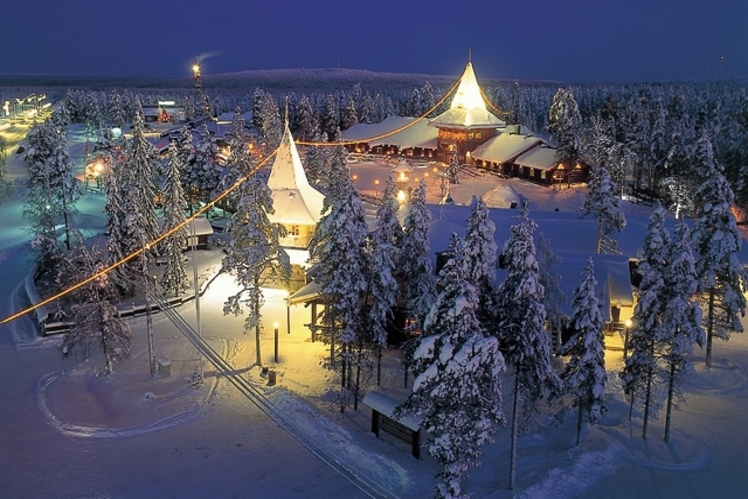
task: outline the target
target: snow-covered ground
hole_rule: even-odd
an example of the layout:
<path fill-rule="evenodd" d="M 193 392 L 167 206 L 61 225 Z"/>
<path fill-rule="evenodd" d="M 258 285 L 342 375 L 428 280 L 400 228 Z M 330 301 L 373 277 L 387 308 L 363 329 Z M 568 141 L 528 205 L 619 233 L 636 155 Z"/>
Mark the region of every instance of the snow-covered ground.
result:
<path fill-rule="evenodd" d="M 149 376 L 144 316 L 131 319 L 136 335 L 132 359 L 116 367 L 112 378 L 100 377 L 101 359 L 62 358 L 59 338 L 38 338 L 29 315 L 0 327 L 0 497 L 366 497 L 363 493 L 316 455 L 335 455 L 348 471 L 376 484 L 391 497 L 430 497 L 437 466 L 423 451 L 421 461 L 411 457 L 408 445 L 384 433 L 379 440 L 370 433 L 370 410 L 364 406 L 341 413 L 335 396 L 339 378 L 322 367 L 328 351 L 322 343 L 312 341 L 305 324 L 310 321 L 310 310 L 301 306 L 286 308 L 283 293 L 269 292 L 264 313 L 263 362 L 277 372 L 277 386 L 268 387 L 258 368 L 248 368 L 254 361 L 254 339 L 242 332 L 242 318 L 222 315 L 222 303 L 234 288 L 230 278 L 221 275 L 210 284 L 200 301 L 202 337 L 265 396 L 271 405 L 308 437 L 307 447 L 278 426 L 203 359 L 163 314 L 154 315 L 155 352 L 171 359 L 171 376 Z M 742 497 L 748 484 L 748 432 L 742 422 L 748 411 L 748 335 L 735 335 L 728 343 L 716 342 L 714 366 L 709 372 L 700 367 L 683 391 L 686 401 L 674 415 L 674 435 L 670 444 L 662 442 L 663 414 L 651 424 L 649 440 L 641 440 L 641 417 L 635 409 L 632 421 L 615 374 L 622 366 L 622 352 L 611 350 L 605 355 L 610 375 L 608 410 L 601 424 L 585 429 L 583 446 L 574 449 L 574 418 L 570 415 L 557 427 L 546 410 L 520 440 L 516 491 L 508 492 L 508 431 L 498 431 L 496 442 L 486 447 L 482 468 L 472 471 L 464 487 L 474 497 L 506 498 L 629 497 Z M 464 175 L 450 193 L 457 204 L 467 204 L 473 195 L 502 202 L 509 198 L 507 186 L 530 202 L 531 211 L 575 212 L 584 197 L 584 187 L 557 190 L 484 174 Z M 20 196 L 0 204 L 0 268 L 2 296 L 0 315 L 5 317 L 25 305 L 20 286 L 32 264 L 20 213 Z M 81 205 L 78 225 L 93 235 L 102 229 L 101 194 L 88 193 Z M 389 170 L 379 164 L 353 164 L 361 191 L 375 194 Z M 395 352 L 387 352 L 381 392 L 403 398 L 403 377 Z M 221 251 L 201 252 L 198 260 L 203 278 L 207 278 L 220 261 Z M 194 391 L 185 379 L 200 364 L 205 370 L 205 385 Z M 430 202 L 440 199 L 440 180 L 431 175 L 427 179 Z M 187 301 L 177 311 L 195 326 L 195 304 Z M 279 322 L 279 359 L 273 360 L 273 322 Z M 626 204 L 628 214 L 646 216 L 649 208 Z M 11 172 L 23 172 L 16 158 L 11 158 Z"/>

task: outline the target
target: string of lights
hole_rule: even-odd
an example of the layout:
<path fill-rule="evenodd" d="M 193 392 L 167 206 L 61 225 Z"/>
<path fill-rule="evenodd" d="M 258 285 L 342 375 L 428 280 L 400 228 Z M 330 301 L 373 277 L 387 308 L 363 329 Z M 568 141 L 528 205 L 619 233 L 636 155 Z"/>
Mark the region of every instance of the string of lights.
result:
<path fill-rule="evenodd" d="M 65 289 L 2 320 L 0 324 L 6 324 L 20 317 L 56 300 L 80 288 L 102 276 L 112 271 L 133 259 L 152 246 L 159 243 L 172 234 L 184 228 L 196 218 L 212 208 L 215 204 L 223 199 L 236 189 L 252 175 L 276 155 L 277 149 L 259 163 L 253 170 L 243 177 L 239 179 L 232 185 L 181 223 L 168 230 L 139 249 L 127 255 L 118 261 L 111 264 L 98 272 L 79 282 Z"/>
<path fill-rule="evenodd" d="M 124 257 L 85 279 L 41 301 L 11 315 L 1 320 L 0 325 L 8 323 L 54 301 L 59 299 L 123 265 L 139 255 L 144 251 L 185 227 L 196 218 L 207 211 L 218 202 L 226 197 L 277 154 L 278 149 L 275 149 L 250 172 L 224 191 L 181 223 L 170 229 L 145 245 L 140 249 L 132 252 Z M 436 110 L 455 90 L 460 82 L 459 78 L 439 101 L 421 116 L 398 128 L 383 134 L 366 139 L 355 141 L 321 142 L 308 142 L 298 141 L 297 144 L 307 146 L 329 146 L 352 145 L 361 142 L 369 142 L 382 139 L 403 131 L 421 121 Z"/>
<path fill-rule="evenodd" d="M 508 116 L 510 112 L 502 110 L 495 106 L 488 97 L 485 93 L 482 87 L 479 86 L 480 93 L 484 100 L 495 113 Z"/>
<path fill-rule="evenodd" d="M 422 115 L 410 122 L 400 127 L 382 134 L 365 139 L 350 141 L 324 142 L 313 142 L 297 141 L 297 145 L 312 146 L 327 146 L 327 147 L 343 145 L 354 145 L 363 142 L 371 142 L 392 136 L 413 126 L 424 119 L 438 109 L 441 105 L 455 90 L 460 82 L 459 78 L 439 101 Z"/>

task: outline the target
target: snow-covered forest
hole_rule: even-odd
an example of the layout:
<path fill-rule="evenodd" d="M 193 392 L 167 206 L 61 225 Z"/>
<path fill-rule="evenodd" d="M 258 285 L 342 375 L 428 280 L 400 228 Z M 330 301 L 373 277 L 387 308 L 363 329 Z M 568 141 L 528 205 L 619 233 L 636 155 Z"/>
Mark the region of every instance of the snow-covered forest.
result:
<path fill-rule="evenodd" d="M 431 265 L 429 239 L 431 213 L 427 206 L 424 180 L 412 191 L 402 223 L 397 223 L 398 203 L 392 178 L 386 181 L 371 221 L 347 164 L 345 147 L 309 147 L 305 152 L 310 181 L 326 195 L 324 212 L 311 241 L 310 254 L 325 311 L 319 335 L 331 347 L 324 366 L 337 376 L 336 402 L 341 413 L 359 404 L 364 386 L 379 386 L 383 352 L 388 348 L 386 329 L 397 309 L 409 318 L 410 336 L 399 357 L 412 377 L 412 390 L 395 415 L 423 417 L 426 447 L 437 465 L 435 497 L 465 497 L 468 477 L 503 426 L 509 426 L 508 488 L 513 490 L 523 470 L 521 438 L 541 414 L 560 422 L 573 406 L 577 448 L 584 443 L 583 423 L 599 424 L 610 405 L 628 405 L 628 418 L 641 418 L 645 439 L 652 411 L 665 404 L 664 441 L 672 439 L 673 406 L 687 399 L 685 379 L 696 370 L 695 345 L 706 347 L 706 367 L 712 366 L 712 338 L 725 339 L 744 328 L 746 275 L 738 256 L 743 241 L 737 224 L 748 204 L 748 93 L 740 82 L 608 86 L 510 82 L 484 86 L 485 93 L 506 121 L 548 136 L 563 159 L 587 163 L 593 171 L 580 214 L 596 218 L 597 254 L 618 254 L 617 238 L 627 224 L 621 203 L 634 201 L 652 205 L 646 237 L 639 242 L 636 302 L 623 350 L 624 361 L 617 373 L 605 366 L 603 324 L 592 258 L 578 278 L 570 317 L 560 319 L 553 250 L 541 236 L 526 203 L 498 246 L 485 202 L 476 199 L 463 238 L 454 235 L 437 274 Z M 223 270 L 235 277 L 241 288 L 221 305 L 223 313 L 244 316 L 244 330 L 256 339 L 255 366 L 262 367 L 261 320 L 266 287 L 289 282 L 289 257 L 279 243 L 287 228 L 268 219 L 273 212 L 263 160 L 248 147 L 247 130 L 253 127 L 270 152 L 282 142 L 286 126 L 299 141 L 336 142 L 342 131 L 357 123 L 376 123 L 391 115 L 419 117 L 434 107 L 450 87 L 425 82 L 411 88 L 368 88 L 360 84 L 329 91 L 209 88 L 202 103 L 193 91 L 118 89 L 99 90 L 69 89 L 46 121 L 32 126 L 24 142 L 23 162 L 28 169 L 25 207 L 40 268 L 51 290 L 67 290 L 93 275 L 78 292 L 58 301 L 57 315 L 76 318 L 63 346 L 63 354 L 100 352 L 106 360 L 106 375 L 127 359 L 133 337 L 130 325 L 119 317 L 112 303 L 156 292 L 152 266 L 167 265 L 160 284 L 163 294 L 179 295 L 189 288 L 182 250 L 186 245 L 185 219 L 214 202 L 230 212 Z M 90 248 L 75 225 L 76 204 L 83 194 L 74 177 L 65 131 L 72 124 L 83 124 L 96 142 L 94 150 L 109 165 L 104 184 L 107 238 L 104 247 Z M 165 99 L 182 102 L 187 122 L 201 116 L 206 105 L 213 116 L 233 114 L 232 126 L 223 138 L 229 149 L 224 156 L 206 128 L 181 131 L 162 159 L 147 136 L 142 104 Z M 570 333 L 563 344 L 553 345 L 562 321 Z M 606 398 L 609 385 L 618 386 L 625 399 Z M 117 138 L 109 133 L 112 125 L 128 130 Z M 667 217 L 680 219 L 673 231 L 664 225 Z M 148 338 L 151 375 L 156 363 Z M 112 272 L 98 274 L 107 265 L 117 266 Z"/>

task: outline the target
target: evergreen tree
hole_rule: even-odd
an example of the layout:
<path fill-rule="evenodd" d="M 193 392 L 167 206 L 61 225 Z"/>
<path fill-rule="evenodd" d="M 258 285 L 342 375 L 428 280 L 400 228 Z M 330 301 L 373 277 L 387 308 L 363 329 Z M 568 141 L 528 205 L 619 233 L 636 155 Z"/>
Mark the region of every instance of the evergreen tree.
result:
<path fill-rule="evenodd" d="M 307 177 L 310 183 L 319 187 L 323 187 L 325 183 L 325 179 L 328 175 L 329 168 L 328 153 L 328 149 L 325 147 L 312 145 L 307 148 L 304 164 Z M 320 135 L 316 133 L 311 140 L 315 143 L 321 142 Z"/>
<path fill-rule="evenodd" d="M 283 125 L 277 101 L 271 94 L 265 93 L 262 100 L 260 109 L 262 126 L 259 130 L 261 135 L 265 138 L 266 152 L 274 151 L 280 144 L 283 132 Z"/>
<path fill-rule="evenodd" d="M 123 166 L 118 177 L 122 182 L 120 190 L 128 195 L 122 197 L 124 214 L 121 234 L 124 254 L 128 254 L 149 248 L 150 242 L 157 238 L 160 233 L 156 216 L 156 204 L 157 190 L 155 178 L 159 165 L 153 145 L 146 139 L 144 131 L 144 119 L 139 100 L 136 100 L 136 110 L 131 139 L 125 144 Z M 133 260 L 126 265 L 131 279 L 148 281 L 148 275 L 141 275 L 143 264 Z"/>
<path fill-rule="evenodd" d="M 591 214 L 597 219 L 597 234 L 596 253 L 618 253 L 617 242 L 611 235 L 615 232 L 621 232 L 627 223 L 620 202 L 616 186 L 612 181 L 606 168 L 598 167 L 593 170 L 592 176 L 589 181 L 589 191 L 581 210 L 583 216 Z"/>
<path fill-rule="evenodd" d="M 478 300 L 475 287 L 468 282 L 465 273 L 467 265 L 463 260 L 462 244 L 455 244 L 451 258 L 440 274 L 444 285 L 425 321 L 422 339 L 414 354 L 416 377 L 412 393 L 396 411 L 396 415 L 423 415 L 423 427 L 429 436 L 429 452 L 441 466 L 434 496 L 441 498 L 463 498 L 462 482 L 470 467 L 479 467 L 482 445 L 493 440 L 491 436 L 498 425 L 504 425 L 500 374 L 504 369 L 504 361 L 496 337 L 484 335 L 476 315 Z"/>
<path fill-rule="evenodd" d="M 265 98 L 265 92 L 261 88 L 257 87 L 254 91 L 252 98 L 252 126 L 257 129 L 261 133 L 264 125 L 263 120 L 264 116 L 262 110 L 263 102 Z"/>
<path fill-rule="evenodd" d="M 652 386 L 658 373 L 656 353 L 656 346 L 660 340 L 662 313 L 666 304 L 663 299 L 667 296 L 664 274 L 668 248 L 670 244 L 670 235 L 664 227 L 665 217 L 665 210 L 658 206 L 650 217 L 643 248 L 639 251 L 639 262 L 638 271 L 642 277 L 638 289 L 632 324 L 624 350 L 626 359 L 624 369 L 620 374 L 624 391 L 630 398 L 632 407 L 637 396 L 644 397 L 644 409 L 642 438 L 647 438 L 647 433 L 650 409 L 652 404 Z"/>
<path fill-rule="evenodd" d="M 552 343 L 553 351 L 556 351 L 556 347 L 560 346 L 561 340 L 561 330 L 564 320 L 564 315 L 561 309 L 562 304 L 566 303 L 566 297 L 560 286 L 561 277 L 555 269 L 555 265 L 561 262 L 560 258 L 552 252 L 549 241 L 544 237 L 542 233 L 538 233 L 537 242 L 537 257 L 540 274 L 540 282 L 543 287 L 544 293 L 544 297 L 543 301 L 545 306 L 548 329 L 551 334 L 553 339 Z"/>
<path fill-rule="evenodd" d="M 219 150 L 217 145 L 210 133 L 206 125 L 203 125 L 199 137 L 192 150 L 192 154 L 189 158 L 186 166 L 190 168 L 186 177 L 187 183 L 183 177 L 182 182 L 190 186 L 190 210 L 192 210 L 192 205 L 200 201 L 204 202 L 210 200 L 216 191 L 221 181 L 221 171 L 217 163 Z"/>
<path fill-rule="evenodd" d="M 527 419 L 535 412 L 538 402 L 547 396 L 557 393 L 560 389 L 560 381 L 553 369 L 550 356 L 550 337 L 545 328 L 546 315 L 543 300 L 544 291 L 541 285 L 533 235 L 537 225 L 529 216 L 527 208 L 522 207 L 519 224 L 511 227 L 510 236 L 503 249 L 502 255 L 507 277 L 500 285 L 496 294 L 497 311 L 496 316 L 498 321 L 495 332 L 507 363 L 513 367 L 515 379 L 512 423 L 509 488 L 513 489 L 515 481 L 516 447 L 520 423 L 519 407 L 522 406 L 523 418 Z"/>
<path fill-rule="evenodd" d="M 359 122 L 355 102 L 352 96 L 348 101 L 341 119 L 340 129 L 346 130 L 352 126 Z"/>
<path fill-rule="evenodd" d="M 348 403 L 348 392 L 352 387 L 351 375 L 355 358 L 353 352 L 359 343 L 363 325 L 362 321 L 361 298 L 367 287 L 365 263 L 365 240 L 368 232 L 362 203 L 345 164 L 335 164 L 331 176 L 335 181 L 325 201 L 325 214 L 319 222 L 309 247 L 310 259 L 318 263 L 320 270 L 317 278 L 325 306 L 325 322 L 331 333 L 331 366 L 340 369 L 341 379 L 340 408 L 343 413 Z"/>
<path fill-rule="evenodd" d="M 605 388 L 607 380 L 604 357 L 604 323 L 595 289 L 597 284 L 594 274 L 593 263 L 591 257 L 582 273 L 582 282 L 576 290 L 572 306 L 572 323 L 575 333 L 564 347 L 564 352 L 572 354 L 562 375 L 566 390 L 572 393 L 575 398 L 573 405 L 578 408 L 576 439 L 576 446 L 579 446 L 584 417 L 591 423 L 595 423 L 606 409 L 604 404 Z"/>
<path fill-rule="evenodd" d="M 66 133 L 68 127 L 71 122 L 71 116 L 65 99 L 54 104 L 52 113 L 49 120 L 54 124 L 55 128 L 61 133 Z"/>
<path fill-rule="evenodd" d="M 695 193 L 699 183 L 698 179 L 701 175 L 694 172 L 694 153 L 691 140 L 691 134 L 685 124 L 679 123 L 671 135 L 670 144 L 665 164 L 666 176 L 662 182 L 664 191 L 663 195 L 675 212 L 676 218 L 680 218 L 681 212 L 692 213 L 697 203 Z M 700 158 L 708 162 L 711 158 Z"/>
<path fill-rule="evenodd" d="M 682 396 L 679 390 L 683 377 L 692 371 L 693 343 L 703 345 L 704 333 L 701 327 L 701 310 L 694 298 L 697 288 L 696 274 L 693 255 L 689 240 L 689 230 L 682 220 L 676 227 L 675 235 L 668 252 L 668 258 L 664 276 L 664 289 L 667 293 L 666 306 L 663 312 L 661 326 L 661 344 L 659 348 L 659 357 L 664 361 L 667 380 L 667 394 L 665 431 L 664 440 L 669 443 L 672 418 L 673 398 Z"/>
<path fill-rule="evenodd" d="M 377 359 L 377 386 L 381 381 L 381 352 L 387 345 L 387 324 L 392 318 L 392 310 L 396 303 L 399 288 L 396 276 L 399 260 L 399 249 L 403 236 L 403 232 L 397 217 L 399 206 L 395 196 L 396 186 L 391 174 L 386 181 L 382 198 L 382 203 L 377 210 L 377 219 L 376 228 L 371 235 L 370 248 L 369 283 L 369 327 L 373 332 L 373 341 L 376 349 Z"/>
<path fill-rule="evenodd" d="M 556 162 L 564 165 L 566 170 L 572 169 L 580 162 L 581 136 L 581 129 L 582 121 L 580 112 L 572 90 L 568 89 L 559 89 L 555 95 L 549 111 L 548 128 L 556 144 Z"/>
<path fill-rule="evenodd" d="M 407 310 L 416 317 L 421 324 L 426 314 L 435 300 L 436 289 L 431 260 L 431 251 L 428 233 L 431 216 L 425 204 L 425 184 L 422 179 L 420 184 L 412 193 L 409 206 L 409 211 L 404 221 L 404 232 L 401 250 L 401 274 L 404 282 L 403 293 L 403 301 L 406 305 Z"/>
<path fill-rule="evenodd" d="M 168 231 L 184 223 L 187 204 L 184 195 L 179 174 L 181 167 L 178 156 L 178 147 L 176 143 L 172 143 L 169 148 L 169 158 L 166 165 L 164 186 L 162 191 L 163 207 L 163 229 Z M 161 243 L 161 255 L 165 258 L 166 267 L 161 282 L 163 292 L 173 292 L 174 296 L 178 296 L 188 288 L 188 281 L 185 261 L 182 254 L 183 250 L 187 245 L 187 229 L 183 227 L 167 236 Z"/>
<path fill-rule="evenodd" d="M 743 327 L 739 318 L 745 316 L 746 300 L 743 292 L 746 287 L 746 275 L 737 257 L 741 248 L 742 240 L 731 208 L 734 202 L 734 193 L 724 178 L 720 167 L 714 163 L 708 139 L 703 139 L 706 161 L 704 165 L 704 181 L 699 188 L 696 196 L 700 203 L 697 220 L 694 225 L 692 237 L 693 247 L 697 255 L 696 268 L 699 283 L 698 290 L 701 296 L 704 313 L 704 328 L 706 332 L 706 363 L 709 368 L 711 364 L 713 337 L 728 340 L 731 332 L 743 332 Z"/>
<path fill-rule="evenodd" d="M 340 116 L 336 100 L 332 94 L 328 94 L 326 98 L 322 115 L 320 120 L 321 122 L 320 127 L 322 133 L 326 133 L 328 137 L 334 137 L 336 131 L 339 127 L 340 123 Z"/>
<path fill-rule="evenodd" d="M 75 205 L 81 194 L 81 187 L 74 175 L 75 163 L 70 157 L 66 139 L 64 135 L 56 131 L 53 123 L 48 121 L 31 127 L 24 142 L 26 148 L 23 159 L 28 169 L 27 197 L 23 212 L 32 222 L 31 230 L 35 238 L 34 247 L 40 250 L 40 261 L 43 267 L 54 264 L 55 255 L 58 253 L 57 246 L 56 226 L 61 220 L 64 225 L 65 244 L 67 249 L 71 248 L 70 232 Z"/>
<path fill-rule="evenodd" d="M 463 244 L 464 248 L 465 277 L 469 283 L 475 287 L 477 292 L 479 305 L 477 311 L 479 320 L 484 324 L 489 318 L 492 307 L 491 299 L 494 293 L 494 283 L 496 275 L 497 262 L 497 246 L 494 238 L 495 232 L 495 224 L 489 217 L 489 210 L 482 199 L 478 199 L 475 203 L 471 215 L 468 220 Z"/>
<path fill-rule="evenodd" d="M 427 81 L 424 85 L 421 90 L 421 100 L 422 112 L 417 116 L 421 116 L 434 108 L 437 102 L 434 90 L 430 83 Z"/>
<path fill-rule="evenodd" d="M 123 128 L 126 122 L 125 110 L 124 110 L 120 96 L 115 88 L 111 92 L 107 112 L 107 117 L 112 126 L 116 127 Z"/>
<path fill-rule="evenodd" d="M 113 302 L 117 300 L 117 292 L 109 278 L 109 274 L 103 274 L 92 281 L 73 292 L 74 303 L 71 307 L 72 327 L 63 340 L 62 351 L 65 356 L 81 349 L 86 355 L 99 350 L 104 354 L 105 375 L 111 375 L 114 364 L 128 357 L 131 349 L 132 334 L 129 323 L 122 319 L 117 308 Z M 72 284 L 80 281 L 82 271 L 87 277 L 96 274 L 104 268 L 103 264 L 97 261 L 79 239 L 68 259 L 64 261 L 64 272 L 68 275 L 67 280 Z"/>
<path fill-rule="evenodd" d="M 239 187 L 240 196 L 236 210 L 226 229 L 233 237 L 228 255 L 223 259 L 223 268 L 235 276 L 240 288 L 238 292 L 228 297 L 224 307 L 224 313 L 238 315 L 247 307 L 248 313 L 245 319 L 245 333 L 254 331 L 256 347 L 256 365 L 262 366 L 261 341 L 261 313 L 264 302 L 263 288 L 272 283 L 287 287 L 291 272 L 290 259 L 280 245 L 279 238 L 286 236 L 282 225 L 270 222 L 268 215 L 273 213 L 271 193 L 265 182 L 257 174 L 253 174 Z M 243 161 L 248 161 L 249 154 L 239 154 Z M 242 171 L 248 172 L 252 165 L 243 165 Z"/>
<path fill-rule="evenodd" d="M 319 132 L 319 125 L 313 108 L 309 99 L 306 95 L 303 95 L 296 108 L 296 114 L 298 127 L 294 134 L 302 141 L 318 140 L 316 137 Z"/>
<path fill-rule="evenodd" d="M 107 253 L 107 265 L 111 265 L 120 261 L 126 256 L 124 249 L 124 221 L 126 216 L 125 203 L 120 187 L 124 183 L 122 176 L 123 163 L 115 157 L 105 174 L 105 182 L 106 202 L 103 210 L 106 215 Z M 112 282 L 116 285 L 119 291 L 123 292 L 129 288 L 124 278 L 123 268 L 119 267 L 110 274 Z"/>

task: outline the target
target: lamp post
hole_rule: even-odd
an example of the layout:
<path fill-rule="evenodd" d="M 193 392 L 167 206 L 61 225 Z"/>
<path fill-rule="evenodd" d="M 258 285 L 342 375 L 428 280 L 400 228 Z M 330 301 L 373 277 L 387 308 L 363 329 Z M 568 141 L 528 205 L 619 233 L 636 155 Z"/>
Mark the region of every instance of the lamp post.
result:
<path fill-rule="evenodd" d="M 279 324 L 277 321 L 273 323 L 274 329 L 274 357 L 275 363 L 278 363 L 279 341 Z"/>

